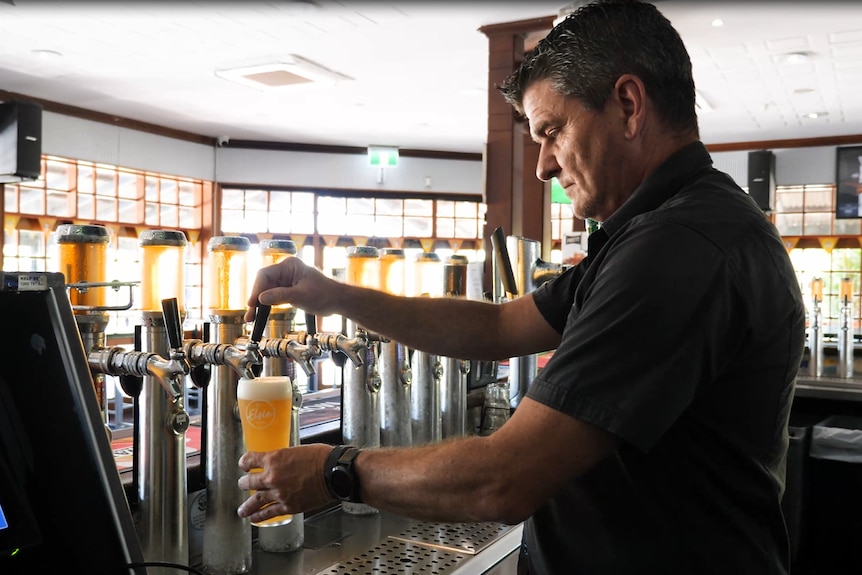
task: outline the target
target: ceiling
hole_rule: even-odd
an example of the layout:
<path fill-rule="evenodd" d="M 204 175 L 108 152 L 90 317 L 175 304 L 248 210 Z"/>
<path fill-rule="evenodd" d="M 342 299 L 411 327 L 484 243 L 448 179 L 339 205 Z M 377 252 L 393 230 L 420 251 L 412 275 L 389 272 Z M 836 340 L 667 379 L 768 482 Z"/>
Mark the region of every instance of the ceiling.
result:
<path fill-rule="evenodd" d="M 89 2 L 36 0 L 0 0 L 0 90 L 214 138 L 345 146 L 381 145 L 423 150 L 481 153 L 486 138 L 488 42 L 480 26 L 557 15 L 571 4 L 565 1 L 469 1 L 401 2 L 330 0 Z M 692 58 L 696 84 L 705 107 L 699 115 L 702 139 L 708 144 L 862 135 L 862 2 L 694 2 L 663 0 L 656 3 L 681 33 Z M 240 67 L 287 62 L 292 54 L 311 61 L 344 76 L 340 80 L 308 82 L 266 89 L 244 85 L 217 75 Z M 284 70 L 257 68 L 280 81 L 287 77 Z M 806 55 L 796 64 L 789 54 Z"/>

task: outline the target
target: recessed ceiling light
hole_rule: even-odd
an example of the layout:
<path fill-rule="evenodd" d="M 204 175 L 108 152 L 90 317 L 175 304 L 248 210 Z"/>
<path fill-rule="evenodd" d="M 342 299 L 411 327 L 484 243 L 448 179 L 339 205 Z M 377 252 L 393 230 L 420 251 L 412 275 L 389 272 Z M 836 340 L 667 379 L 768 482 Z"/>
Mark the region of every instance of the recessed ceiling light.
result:
<path fill-rule="evenodd" d="M 711 25 L 714 27 L 721 27 L 724 25 L 724 21 L 719 18 L 712 20 Z"/>
<path fill-rule="evenodd" d="M 35 56 L 40 59 L 50 59 L 59 58 L 63 56 L 63 54 L 59 52 L 54 50 L 42 49 L 31 50 L 31 54 Z"/>
<path fill-rule="evenodd" d="M 354 79 L 295 54 L 290 54 L 275 61 L 260 64 L 227 69 L 216 70 L 215 74 L 219 77 L 262 90 L 268 90 L 315 82 L 332 84 L 342 81 Z"/>
<path fill-rule="evenodd" d="M 828 112 L 812 112 L 803 115 L 803 118 L 811 119 L 815 119 L 822 118 L 828 116 Z"/>
<path fill-rule="evenodd" d="M 806 52 L 792 52 L 784 55 L 784 61 L 788 64 L 800 64 L 808 62 L 810 58 L 810 53 Z"/>

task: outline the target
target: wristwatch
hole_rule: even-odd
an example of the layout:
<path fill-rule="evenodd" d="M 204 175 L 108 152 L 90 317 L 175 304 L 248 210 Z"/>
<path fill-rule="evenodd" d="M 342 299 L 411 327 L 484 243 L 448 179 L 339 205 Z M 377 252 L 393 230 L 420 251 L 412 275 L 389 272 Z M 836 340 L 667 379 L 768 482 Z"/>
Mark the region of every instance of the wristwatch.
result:
<path fill-rule="evenodd" d="M 357 447 L 348 445 L 341 445 L 333 448 L 325 463 L 324 476 L 327 487 L 332 495 L 342 501 L 357 503 L 363 503 L 360 494 L 359 482 L 354 467 L 354 462 L 360 451 Z"/>

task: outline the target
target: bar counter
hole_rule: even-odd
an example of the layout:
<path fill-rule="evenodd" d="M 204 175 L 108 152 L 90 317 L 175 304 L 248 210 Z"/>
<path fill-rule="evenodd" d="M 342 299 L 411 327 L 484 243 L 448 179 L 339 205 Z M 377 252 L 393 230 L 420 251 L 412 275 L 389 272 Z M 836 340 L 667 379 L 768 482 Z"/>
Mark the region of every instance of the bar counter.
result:
<path fill-rule="evenodd" d="M 800 374 L 797 379 L 795 397 L 849 401 L 862 401 L 862 378 L 857 376 L 850 378 L 842 378 L 834 376 L 815 376 L 804 374 Z"/>

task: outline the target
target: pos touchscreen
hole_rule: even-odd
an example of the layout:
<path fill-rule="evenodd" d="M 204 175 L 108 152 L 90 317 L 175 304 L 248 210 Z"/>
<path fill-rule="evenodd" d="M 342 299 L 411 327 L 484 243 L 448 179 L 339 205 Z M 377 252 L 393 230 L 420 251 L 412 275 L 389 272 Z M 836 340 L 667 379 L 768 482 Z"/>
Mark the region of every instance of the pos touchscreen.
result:
<path fill-rule="evenodd" d="M 36 573 L 145 574 L 142 551 L 99 407 L 87 361 L 61 273 L 0 272 L 0 310 L 7 333 L 1 346 L 4 352 L 0 361 L 0 551 L 0 574 L 9 575 Z"/>

